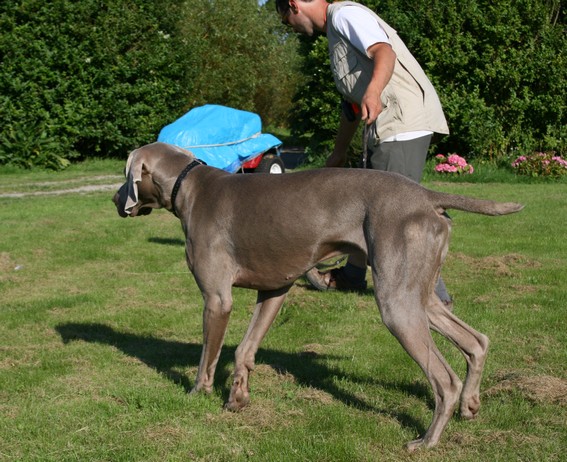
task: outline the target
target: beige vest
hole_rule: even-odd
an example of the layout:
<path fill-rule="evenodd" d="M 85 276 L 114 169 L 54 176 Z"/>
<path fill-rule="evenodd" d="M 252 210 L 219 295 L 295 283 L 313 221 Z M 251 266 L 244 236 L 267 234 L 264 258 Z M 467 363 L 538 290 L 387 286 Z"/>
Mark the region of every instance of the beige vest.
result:
<path fill-rule="evenodd" d="M 332 25 L 333 15 L 341 8 L 348 5 L 356 6 L 367 10 L 385 31 L 397 56 L 393 74 L 381 97 L 383 109 L 374 126 L 374 139 L 383 139 L 410 131 L 426 130 L 448 135 L 449 131 L 443 112 L 441 104 L 433 86 L 418 63 L 395 31 L 369 8 L 354 2 L 344 1 L 329 5 L 327 11 L 327 34 L 332 73 L 338 90 L 347 100 L 360 104 L 371 78 L 373 69 L 373 61 L 350 44 Z"/>

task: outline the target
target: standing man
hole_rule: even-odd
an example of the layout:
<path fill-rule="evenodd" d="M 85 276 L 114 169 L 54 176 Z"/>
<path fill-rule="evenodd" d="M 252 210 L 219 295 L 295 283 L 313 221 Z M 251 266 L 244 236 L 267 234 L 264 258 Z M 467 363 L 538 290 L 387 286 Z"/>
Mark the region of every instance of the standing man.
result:
<path fill-rule="evenodd" d="M 420 183 L 430 142 L 434 132 L 445 134 L 449 132 L 439 99 L 431 83 L 418 63 L 394 30 L 370 9 L 355 2 L 343 1 L 331 4 L 324 0 L 276 0 L 276 9 L 284 24 L 291 26 L 297 32 L 311 36 L 317 31 L 327 34 L 332 74 L 337 88 L 345 100 L 333 152 L 327 160 L 326 167 L 341 167 L 346 163 L 347 149 L 362 119 L 368 132 L 367 155 L 372 168 L 399 173 Z M 315 268 L 306 274 L 310 282 L 320 290 L 360 290 L 366 288 L 366 254 L 352 254 L 344 267 L 323 274 Z M 451 305 L 451 300 L 440 278 L 436 291 L 438 295 L 447 305 Z M 356 110 L 349 110 L 352 104 Z"/>

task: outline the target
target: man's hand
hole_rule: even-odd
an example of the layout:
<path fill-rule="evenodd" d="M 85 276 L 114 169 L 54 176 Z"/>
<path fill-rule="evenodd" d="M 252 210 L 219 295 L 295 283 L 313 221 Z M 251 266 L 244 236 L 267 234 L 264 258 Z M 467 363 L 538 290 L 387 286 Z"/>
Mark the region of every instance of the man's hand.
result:
<path fill-rule="evenodd" d="M 369 85 L 362 99 L 361 104 L 361 119 L 368 125 L 372 124 L 378 117 L 382 111 L 381 92 L 376 89 L 371 88 Z"/>

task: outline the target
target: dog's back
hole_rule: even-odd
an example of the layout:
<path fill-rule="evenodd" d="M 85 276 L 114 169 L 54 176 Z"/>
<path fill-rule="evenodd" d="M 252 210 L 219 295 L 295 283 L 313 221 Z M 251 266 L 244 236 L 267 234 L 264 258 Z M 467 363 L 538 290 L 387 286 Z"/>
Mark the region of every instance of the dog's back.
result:
<path fill-rule="evenodd" d="M 356 208 L 363 204 L 386 206 L 391 202 L 398 209 L 400 201 L 407 204 L 408 208 L 423 207 L 425 202 L 442 211 L 452 209 L 493 216 L 511 214 L 523 209 L 524 205 L 511 202 L 500 202 L 480 199 L 430 190 L 396 173 L 373 170 L 351 169 L 316 169 L 279 175 L 261 175 L 257 174 L 239 175 L 224 175 L 219 178 L 221 189 L 229 192 L 240 202 L 255 201 L 257 205 L 283 206 L 288 209 L 301 209 L 307 207 L 317 208 L 317 204 L 331 206 L 334 214 L 345 206 Z M 323 198 L 319 191 L 325 191 Z M 396 200 L 392 200 L 392 195 L 397 196 Z"/>

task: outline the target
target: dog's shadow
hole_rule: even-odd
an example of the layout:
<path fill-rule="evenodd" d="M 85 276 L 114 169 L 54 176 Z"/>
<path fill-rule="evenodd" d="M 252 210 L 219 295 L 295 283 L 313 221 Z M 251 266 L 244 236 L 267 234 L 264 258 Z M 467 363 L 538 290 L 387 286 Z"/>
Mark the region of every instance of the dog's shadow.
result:
<path fill-rule="evenodd" d="M 75 341 L 81 341 L 111 346 L 130 356 L 138 359 L 173 382 L 181 386 L 188 392 L 193 388 L 192 378 L 178 371 L 199 365 L 202 344 L 180 342 L 118 331 L 108 325 L 96 323 L 64 323 L 55 327 L 65 344 Z M 402 425 L 422 434 L 425 430 L 423 424 L 407 413 L 399 410 L 379 408 L 340 388 L 334 382 L 333 377 L 346 375 L 343 371 L 325 364 L 325 360 L 341 358 L 327 355 L 309 354 L 298 354 L 268 349 L 259 349 L 256 356 L 257 363 L 268 364 L 280 373 L 284 372 L 293 375 L 298 384 L 313 387 L 329 394 L 346 405 L 386 415 L 395 419 Z M 414 396 L 427 402 L 429 408 L 434 409 L 431 393 L 425 385 L 413 383 L 390 382 L 374 378 L 375 383 L 383 388 Z M 216 378 L 216 384 L 226 384 L 230 373 L 229 368 L 234 359 L 235 346 L 224 346 L 218 364 Z M 368 379 L 349 374 L 348 379 L 354 382 L 368 383 Z M 224 386 L 222 393 L 226 402 L 228 398 L 229 386 Z"/>
<path fill-rule="evenodd" d="M 185 246 L 185 241 L 181 239 L 177 238 L 168 238 L 154 237 L 150 237 L 149 239 L 148 237 L 148 242 L 157 244 L 173 246 Z"/>

